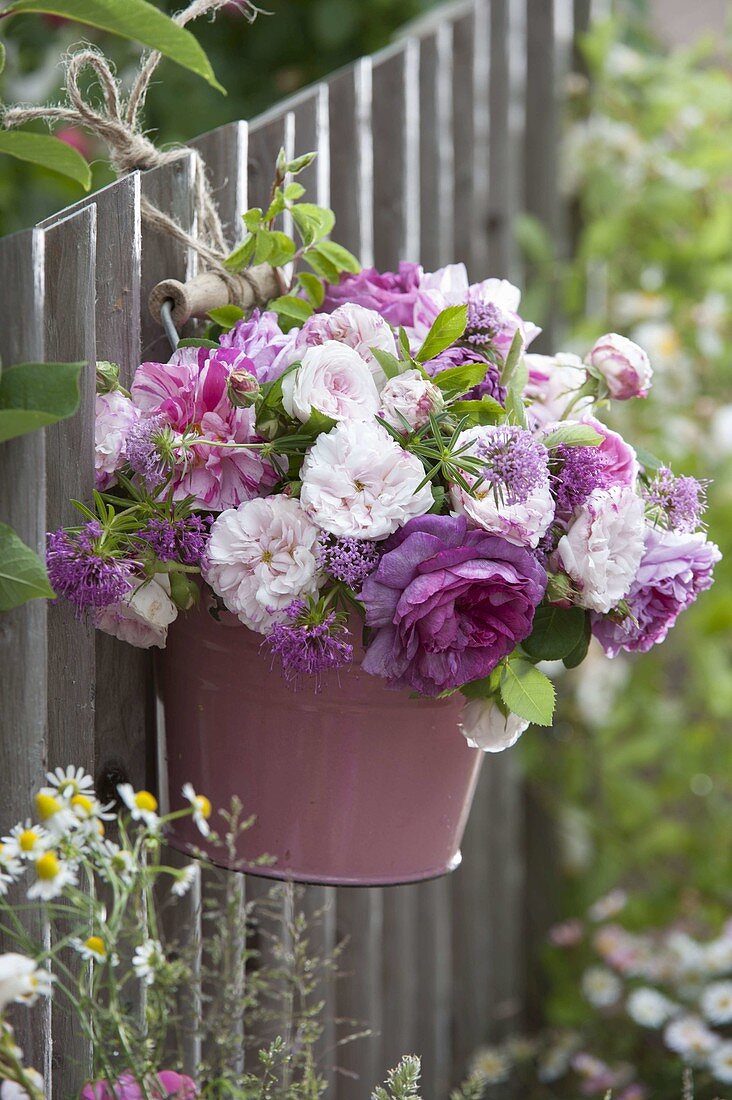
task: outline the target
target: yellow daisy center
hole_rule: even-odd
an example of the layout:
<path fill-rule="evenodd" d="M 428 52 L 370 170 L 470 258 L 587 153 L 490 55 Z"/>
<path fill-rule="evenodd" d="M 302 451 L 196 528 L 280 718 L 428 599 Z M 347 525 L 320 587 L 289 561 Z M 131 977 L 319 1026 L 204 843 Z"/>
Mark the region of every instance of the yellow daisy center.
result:
<path fill-rule="evenodd" d="M 144 789 L 135 794 L 134 801 L 137 808 L 144 811 L 155 812 L 158 807 L 158 802 L 154 795 Z"/>
<path fill-rule="evenodd" d="M 201 816 L 207 819 L 211 816 L 212 810 L 212 806 L 210 800 L 204 795 L 197 795 L 195 799 L 195 805 L 196 809 Z"/>
<path fill-rule="evenodd" d="M 37 832 L 32 829 L 26 829 L 19 834 L 18 841 L 21 850 L 25 852 L 31 852 L 36 846 L 40 838 Z"/>
<path fill-rule="evenodd" d="M 82 794 L 75 794 L 71 800 L 71 805 L 75 808 L 82 810 L 85 814 L 89 815 L 93 812 L 94 804 L 90 798 Z"/>
<path fill-rule="evenodd" d="M 62 809 L 62 803 L 54 796 L 40 791 L 35 798 L 35 803 L 38 814 L 41 820 L 44 821 L 52 817 Z"/>
<path fill-rule="evenodd" d="M 39 879 L 46 881 L 50 881 L 56 878 L 59 874 L 61 869 L 59 861 L 54 852 L 46 852 L 36 861 L 36 871 Z"/>
<path fill-rule="evenodd" d="M 102 956 L 106 956 L 106 947 L 100 936 L 91 936 L 84 942 L 84 946 L 90 951 L 97 955 Z"/>

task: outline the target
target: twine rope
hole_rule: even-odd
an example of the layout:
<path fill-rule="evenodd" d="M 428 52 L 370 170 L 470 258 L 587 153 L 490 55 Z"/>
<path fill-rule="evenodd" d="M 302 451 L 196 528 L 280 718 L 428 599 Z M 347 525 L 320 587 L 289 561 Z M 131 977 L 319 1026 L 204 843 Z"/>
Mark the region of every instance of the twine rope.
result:
<path fill-rule="evenodd" d="M 118 178 L 136 170 L 147 170 L 171 163 L 184 157 L 191 157 L 193 166 L 194 233 L 190 233 L 143 196 L 141 202 L 141 214 L 146 223 L 154 229 L 168 235 L 193 251 L 230 286 L 234 285 L 231 274 L 223 265 L 229 249 L 203 158 L 197 150 L 181 145 L 164 150 L 157 147 L 142 130 L 141 115 L 151 80 L 162 57 L 158 51 L 150 51 L 144 56 L 129 95 L 125 98 L 111 63 L 101 52 L 88 45 L 72 50 L 64 59 L 64 76 L 67 104 L 52 106 L 18 105 L 5 110 L 2 121 L 5 127 L 10 129 L 38 119 L 48 123 L 66 122 L 85 127 L 106 146 L 111 164 Z M 181 26 L 205 15 L 213 16 L 231 0 L 193 0 L 186 8 L 172 18 Z M 101 92 L 101 103 L 94 105 L 80 87 L 81 74 L 88 68 L 92 69 Z M 242 13 L 251 23 L 261 11 L 249 0 L 237 0 Z"/>

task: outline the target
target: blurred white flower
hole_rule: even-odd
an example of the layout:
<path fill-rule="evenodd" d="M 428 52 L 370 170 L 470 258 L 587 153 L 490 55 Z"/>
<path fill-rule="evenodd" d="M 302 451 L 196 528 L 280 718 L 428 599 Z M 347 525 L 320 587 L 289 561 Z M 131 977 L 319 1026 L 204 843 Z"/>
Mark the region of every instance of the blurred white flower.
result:
<path fill-rule="evenodd" d="M 133 969 L 137 977 L 146 985 L 152 985 L 158 972 L 165 963 L 165 956 L 160 941 L 150 939 L 137 947 L 134 953 L 132 963 Z"/>
<path fill-rule="evenodd" d="M 616 699 L 627 683 L 630 675 L 629 661 L 621 655 L 611 661 L 607 659 L 599 643 L 593 638 L 590 645 L 586 659 L 573 673 L 575 701 L 583 721 L 592 727 L 601 726 L 606 720 L 606 716 L 611 713 Z"/>
<path fill-rule="evenodd" d="M 12 860 L 19 859 L 31 861 L 35 860 L 48 848 L 52 841 L 48 831 L 38 825 L 33 825 L 28 818 L 24 823 L 19 823 L 12 828 L 9 835 L 2 838 L 4 860 Z"/>
<path fill-rule="evenodd" d="M 471 1063 L 471 1074 L 477 1075 L 488 1085 L 498 1084 L 508 1079 L 510 1070 L 510 1061 L 504 1052 L 494 1047 L 486 1047 L 477 1051 Z"/>
<path fill-rule="evenodd" d="M 708 973 L 715 975 L 721 975 L 732 971 L 732 936 L 722 935 L 704 946 L 705 965 Z M 2 854 L 0 851 L 0 859 Z"/>
<path fill-rule="evenodd" d="M 718 1025 L 724 1025 L 732 1022 L 732 981 L 721 981 L 712 983 L 703 990 L 700 999 L 700 1006 L 703 1014 L 710 1023 Z"/>
<path fill-rule="evenodd" d="M 678 1010 L 678 1006 L 656 990 L 650 987 L 641 987 L 633 991 L 629 996 L 626 1003 L 626 1008 L 629 1016 L 640 1026 L 656 1029 L 662 1027 Z"/>
<path fill-rule="evenodd" d="M 117 789 L 119 796 L 129 810 L 133 821 L 141 821 L 152 831 L 156 830 L 159 823 L 159 818 L 157 814 L 158 802 L 154 795 L 145 790 L 135 791 L 131 784 L 120 784 Z"/>
<path fill-rule="evenodd" d="M 0 955 L 0 1014 L 9 1004 L 17 1002 L 32 1005 L 39 996 L 50 996 L 52 991 L 53 977 L 44 967 L 39 967 L 35 961 L 23 955 L 13 952 Z"/>
<path fill-rule="evenodd" d="M 583 975 L 581 985 L 584 996 L 594 1007 L 610 1007 L 618 1002 L 622 994 L 622 982 L 613 972 L 603 967 L 589 967 Z"/>
<path fill-rule="evenodd" d="M 200 832 L 204 837 L 208 837 L 211 831 L 208 821 L 212 812 L 212 808 L 210 800 L 204 795 L 197 794 L 194 789 L 191 783 L 186 783 L 182 789 L 183 796 L 191 805 L 193 809 L 193 820 Z"/>
<path fill-rule="evenodd" d="M 528 728 L 529 723 L 511 712 L 505 716 L 493 699 L 469 699 L 464 707 L 460 719 L 460 728 L 469 745 L 487 752 L 499 752 L 514 745 L 523 732 Z"/>
<path fill-rule="evenodd" d="M 590 919 L 596 922 L 607 920 L 616 915 L 624 909 L 628 900 L 626 892 L 618 888 L 611 891 L 591 905 L 588 910 L 588 915 Z"/>
<path fill-rule="evenodd" d="M 18 1083 L 5 1080 L 0 1085 L 0 1100 L 29 1100 L 29 1095 L 25 1089 Z M 36 1089 L 42 1095 L 44 1091 L 44 1080 L 40 1073 L 34 1069 L 29 1067 L 24 1067 L 24 1072 L 27 1079 Z"/>
<path fill-rule="evenodd" d="M 667 1047 L 679 1054 L 687 1061 L 697 1064 L 702 1064 L 708 1055 L 717 1048 L 720 1042 L 719 1036 L 710 1030 L 698 1016 L 686 1015 L 670 1022 L 664 1032 L 664 1041 Z"/>
<path fill-rule="evenodd" d="M 56 767 L 53 772 L 48 772 L 46 776 L 49 786 L 57 789 L 59 794 L 69 798 L 76 794 L 85 794 L 92 797 L 94 793 L 94 780 L 83 768 L 70 765 L 66 768 Z"/>
<path fill-rule="evenodd" d="M 200 871 L 198 864 L 192 863 L 178 873 L 171 889 L 172 894 L 178 897 L 182 897 L 186 895 L 198 878 Z"/>
<path fill-rule="evenodd" d="M 716 1080 L 726 1084 L 732 1084 L 732 1041 L 726 1041 L 721 1043 L 713 1052 L 708 1060 L 707 1067 Z"/>
<path fill-rule="evenodd" d="M 74 947 L 84 960 L 95 962 L 104 962 L 107 956 L 107 950 L 104 940 L 98 936 L 94 935 L 89 937 L 84 941 L 77 939 L 71 941 Z"/>
<path fill-rule="evenodd" d="M 36 879 L 28 891 L 28 899 L 38 898 L 45 901 L 51 900 L 59 896 L 66 886 L 75 885 L 77 877 L 77 871 L 70 863 L 59 858 L 54 851 L 49 850 L 44 852 L 35 860 L 34 867 Z"/>

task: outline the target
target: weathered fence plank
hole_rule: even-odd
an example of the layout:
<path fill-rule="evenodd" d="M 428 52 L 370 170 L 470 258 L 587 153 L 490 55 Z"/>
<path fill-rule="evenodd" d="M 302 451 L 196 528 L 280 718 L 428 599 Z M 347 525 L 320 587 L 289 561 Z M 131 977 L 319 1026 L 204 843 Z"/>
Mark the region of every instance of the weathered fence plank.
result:
<path fill-rule="evenodd" d="M 336 217 L 337 235 L 339 242 L 357 254 L 365 267 L 373 264 L 374 248 L 372 211 L 373 207 L 373 148 L 371 134 L 372 70 L 371 58 L 366 57 L 336 76 L 329 83 L 330 183 L 331 205 Z"/>
<path fill-rule="evenodd" d="M 48 604 L 43 600 L 36 600 L 0 616 L 0 805 L 2 812 L 1 836 L 16 822 L 26 819 L 33 795 L 43 781 L 47 763 L 48 714 L 47 631 Z M 44 360 L 43 291 L 44 233 L 37 228 L 0 240 L 0 269 L 3 273 L 3 292 L 0 298 L 0 361 L 3 367 L 26 361 Z M 25 543 L 42 556 L 45 550 L 46 516 L 46 448 L 44 431 L 37 431 L 0 445 L 0 522 L 10 524 Z M 31 1013 L 17 1013 L 14 1022 L 19 1043 L 25 1051 L 29 1063 L 48 1075 L 50 1059 L 51 1004 L 37 1005 Z M 34 936 L 41 936 L 41 921 L 29 920 L 28 927 Z"/>

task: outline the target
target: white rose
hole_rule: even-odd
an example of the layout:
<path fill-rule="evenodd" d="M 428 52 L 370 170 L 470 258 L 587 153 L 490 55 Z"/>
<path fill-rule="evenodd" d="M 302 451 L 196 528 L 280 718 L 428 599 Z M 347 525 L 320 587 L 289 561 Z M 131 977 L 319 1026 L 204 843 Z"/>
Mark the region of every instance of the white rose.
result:
<path fill-rule="evenodd" d="M 317 593 L 318 587 L 317 543 L 320 532 L 308 516 L 298 500 L 282 496 L 270 496 L 245 502 L 236 509 L 227 509 L 219 515 L 212 526 L 207 551 L 207 562 L 203 571 L 204 579 L 248 628 L 265 634 L 281 612 L 297 598 Z"/>
<path fill-rule="evenodd" d="M 587 375 L 586 368 L 579 357 L 570 353 L 559 353 L 553 356 L 531 353 L 523 356 L 530 375 L 524 392 L 529 402 L 529 416 L 535 426 L 543 426 L 566 419 L 576 420 L 592 406 L 594 400 L 589 395 L 582 398 L 569 410 L 569 405 L 586 380 Z"/>
<path fill-rule="evenodd" d="M 379 540 L 387 537 L 413 517 L 424 514 L 432 508 L 433 498 L 429 482 L 417 490 L 426 473 L 419 459 L 402 448 L 380 424 L 373 422 L 343 422 L 327 433 L 321 434 L 306 455 L 301 472 L 302 483 L 301 500 L 303 507 L 319 526 L 335 535 Z"/>
<path fill-rule="evenodd" d="M 527 721 L 512 713 L 505 715 L 494 701 L 489 699 L 471 699 L 464 706 L 460 721 L 460 728 L 469 745 L 487 752 L 499 752 L 513 746 L 529 725 Z"/>
<path fill-rule="evenodd" d="M 372 352 L 373 347 L 396 356 L 397 350 L 392 329 L 380 314 L 373 310 L 354 303 L 346 303 L 329 314 L 315 314 L 306 321 L 297 337 L 296 349 L 321 345 L 327 341 L 334 341 L 348 345 L 360 355 L 368 365 L 378 389 L 382 388 L 386 381 L 386 376 Z"/>
<path fill-rule="evenodd" d="M 329 340 L 322 344 L 308 349 L 303 356 L 300 366 L 283 377 L 282 384 L 283 407 L 288 414 L 305 423 L 314 409 L 337 421 L 364 420 L 376 414 L 379 407 L 379 397 L 377 388 L 368 365 L 358 353 L 345 344 Z"/>
<path fill-rule="evenodd" d="M 381 391 L 381 405 L 380 416 L 400 432 L 405 432 L 404 419 L 413 431 L 423 426 L 428 421 L 430 414 L 444 408 L 444 401 L 440 388 L 426 378 L 416 369 L 410 369 L 389 380 Z"/>
<path fill-rule="evenodd" d="M 156 574 L 152 579 L 137 586 L 125 600 L 98 610 L 93 617 L 95 627 L 138 648 L 165 647 L 169 625 L 177 618 L 178 609 L 170 597 L 170 580 L 166 574 Z"/>
<path fill-rule="evenodd" d="M 582 606 L 600 613 L 607 613 L 628 593 L 639 568 L 644 548 L 644 503 L 631 489 L 621 486 L 613 486 L 607 490 L 597 489 L 592 492 L 585 503 L 578 509 L 566 535 L 561 538 L 557 548 L 557 556 L 561 565 L 580 590 L 577 602 Z"/>
<path fill-rule="evenodd" d="M 650 389 L 653 372 L 646 352 L 637 344 L 627 338 L 615 333 L 610 333 L 603 336 L 595 343 L 588 356 L 588 362 L 602 377 L 606 383 L 611 397 L 618 400 L 625 400 L 637 397 L 646 397 Z"/>

